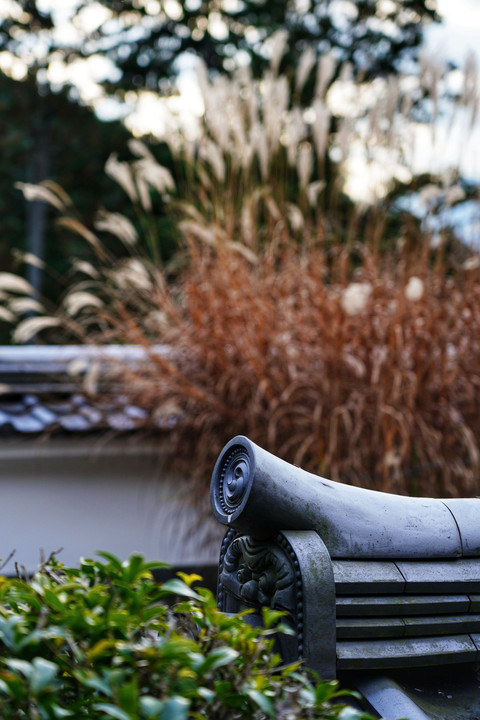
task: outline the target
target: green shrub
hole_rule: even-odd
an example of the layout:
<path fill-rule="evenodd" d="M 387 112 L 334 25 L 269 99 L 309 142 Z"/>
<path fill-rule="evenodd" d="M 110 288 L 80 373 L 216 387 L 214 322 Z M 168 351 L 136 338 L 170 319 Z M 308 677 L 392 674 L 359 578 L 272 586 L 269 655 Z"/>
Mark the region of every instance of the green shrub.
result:
<path fill-rule="evenodd" d="M 123 563 L 113 556 L 103 552 L 103 561 L 83 560 L 79 569 L 65 568 L 52 559 L 29 580 L 0 578 L 0 716 L 5 720 L 12 718 L 115 718 L 119 720 L 209 718 L 213 720 L 272 717 L 286 720 L 298 718 L 340 718 L 358 720 L 367 716 L 338 703 L 343 696 L 335 682 L 315 682 L 297 665 L 284 666 L 273 650 L 273 633 L 282 629 L 279 612 L 265 611 L 265 629 L 251 628 L 241 615 L 227 616 L 218 611 L 212 594 L 204 588 L 193 589 L 192 584 L 200 577 L 184 575 L 161 584 L 155 582 L 151 572 L 159 563 L 146 563 L 140 555 L 133 555 Z"/>

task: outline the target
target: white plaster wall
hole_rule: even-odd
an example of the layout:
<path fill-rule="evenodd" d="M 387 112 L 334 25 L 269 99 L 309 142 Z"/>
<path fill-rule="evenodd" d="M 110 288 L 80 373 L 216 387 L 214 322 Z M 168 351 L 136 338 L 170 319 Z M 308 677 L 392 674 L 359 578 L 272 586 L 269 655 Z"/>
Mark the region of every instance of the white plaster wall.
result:
<path fill-rule="evenodd" d="M 15 549 L 15 557 L 2 572 L 13 573 L 15 561 L 26 566 L 30 573 L 45 555 L 63 546 L 59 559 L 67 565 L 76 565 L 81 556 L 93 557 L 98 550 L 105 550 L 124 558 L 136 551 L 153 560 L 160 560 L 176 566 L 195 564 L 217 564 L 223 529 L 206 513 L 201 517 L 188 502 L 188 482 L 165 472 L 161 454 L 155 445 L 140 441 L 129 442 L 118 438 L 107 442 L 103 440 L 51 438 L 32 441 L 0 440 L 0 557 L 5 558 Z"/>

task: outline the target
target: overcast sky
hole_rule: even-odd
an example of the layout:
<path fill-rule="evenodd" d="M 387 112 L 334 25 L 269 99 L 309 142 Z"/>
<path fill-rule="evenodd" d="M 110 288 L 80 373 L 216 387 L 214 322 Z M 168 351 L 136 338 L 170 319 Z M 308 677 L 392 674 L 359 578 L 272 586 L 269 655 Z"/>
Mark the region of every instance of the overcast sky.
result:
<path fill-rule="evenodd" d="M 433 25 L 427 29 L 426 38 L 428 46 L 432 51 L 448 60 L 452 59 L 460 64 L 465 60 L 465 56 L 468 51 L 480 52 L 480 0 L 438 0 L 438 9 L 445 21 L 440 25 Z"/>

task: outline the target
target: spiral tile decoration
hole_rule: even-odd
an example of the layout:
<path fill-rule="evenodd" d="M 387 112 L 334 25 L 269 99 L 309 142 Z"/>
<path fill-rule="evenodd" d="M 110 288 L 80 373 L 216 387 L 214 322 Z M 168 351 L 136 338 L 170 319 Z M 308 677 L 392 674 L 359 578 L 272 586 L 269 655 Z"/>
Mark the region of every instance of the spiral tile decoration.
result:
<path fill-rule="evenodd" d="M 254 471 L 254 459 L 247 447 L 239 443 L 235 443 L 227 447 L 217 463 L 212 480 L 212 505 L 215 513 L 220 521 L 228 523 L 234 514 L 242 509 L 249 495 Z"/>

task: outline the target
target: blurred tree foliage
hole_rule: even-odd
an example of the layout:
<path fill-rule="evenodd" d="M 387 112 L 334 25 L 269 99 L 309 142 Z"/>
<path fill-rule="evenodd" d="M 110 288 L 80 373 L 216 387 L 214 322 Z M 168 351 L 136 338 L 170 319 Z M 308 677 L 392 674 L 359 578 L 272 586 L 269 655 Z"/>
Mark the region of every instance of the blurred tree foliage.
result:
<path fill-rule="evenodd" d="M 421 44 L 424 22 L 438 20 L 436 0 L 223 0 L 79 0 L 70 19 L 68 32 L 58 30 L 47 4 L 38 0 L 10 0 L 7 11 L 0 18 L 0 60 L 10 57 L 10 70 L 7 62 L 0 63 L 12 77 L 0 73 L 0 145 L 3 161 L 0 171 L 0 208 L 3 232 L 0 238 L 0 263 L 9 270 L 8 248 L 15 247 L 36 252 L 60 275 L 66 258 L 79 252 L 74 240 L 60 239 L 47 220 L 47 207 L 33 202 L 27 208 L 14 182 L 38 182 L 48 177 L 70 191 L 88 223 L 101 201 L 113 210 L 121 208 L 122 198 L 107 197 L 114 191 L 101 171 L 108 154 L 125 146 L 128 133 L 120 123 L 103 123 L 81 103 L 79 91 L 72 82 L 63 86 L 52 81 L 51 64 L 67 65 L 100 56 L 111 64 L 103 83 L 105 92 L 122 100 L 129 91 L 151 90 L 166 95 L 174 91 L 174 79 L 181 66 L 179 57 L 201 57 L 209 68 L 219 72 L 233 70 L 239 62 L 249 61 L 255 75 L 260 75 L 275 51 L 272 38 L 278 30 L 288 32 L 288 45 L 280 71 L 293 74 L 304 49 L 311 48 L 318 55 L 333 50 L 338 60 L 351 62 L 355 73 L 363 79 L 398 70 L 404 57 L 413 57 Z"/>
<path fill-rule="evenodd" d="M 0 47 L 30 62 L 35 56 L 35 67 L 43 74 L 51 59 L 61 57 L 66 63 L 96 55 L 107 57 L 119 71 L 105 82 L 109 91 L 122 94 L 127 90 L 144 88 L 169 92 L 171 78 L 178 69 L 178 58 L 187 52 L 202 58 L 208 67 L 220 71 L 234 69 L 240 52 L 247 53 L 255 73 L 259 74 L 269 60 L 268 40 L 279 30 L 288 31 L 289 51 L 284 59 L 285 67 L 291 67 L 307 45 L 322 54 L 334 48 L 340 62 L 352 62 L 355 71 L 366 78 L 398 70 L 402 59 L 420 47 L 425 22 L 439 20 L 436 0 L 256 0 L 79 0 L 72 23 L 78 31 L 77 38 L 66 42 L 54 29 L 51 16 L 37 0 L 16 0 L 11 4 L 17 9 L 0 22 Z M 97 9 L 96 22 L 92 13 L 93 8 Z"/>
<path fill-rule="evenodd" d="M 153 89 L 162 85 L 176 67 L 176 59 L 183 53 L 189 52 L 203 59 L 208 67 L 221 71 L 234 70 L 240 49 L 244 59 L 248 56 L 255 75 L 259 75 L 267 64 L 271 51 L 268 41 L 279 30 L 288 32 L 289 52 L 284 56 L 283 69 L 294 69 L 296 60 L 307 46 L 322 54 L 334 48 L 340 62 L 351 62 L 356 72 L 367 78 L 398 70 L 402 59 L 421 45 L 424 22 L 439 20 L 435 0 L 298 0 L 205 0 L 167 1 L 161 4 L 150 0 L 98 0 L 112 14 L 112 21 L 101 26 L 91 38 L 91 52 L 108 46 L 107 54 L 121 71 L 120 79 L 111 86 L 116 89 L 145 87 Z M 113 18 L 142 29 L 132 34 L 132 39 L 127 45 Z"/>

